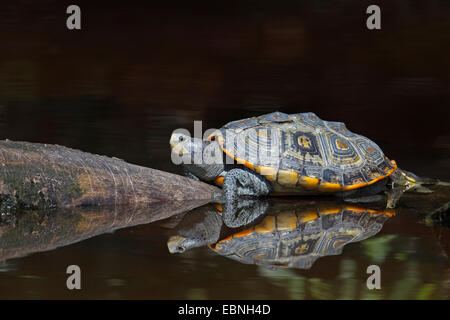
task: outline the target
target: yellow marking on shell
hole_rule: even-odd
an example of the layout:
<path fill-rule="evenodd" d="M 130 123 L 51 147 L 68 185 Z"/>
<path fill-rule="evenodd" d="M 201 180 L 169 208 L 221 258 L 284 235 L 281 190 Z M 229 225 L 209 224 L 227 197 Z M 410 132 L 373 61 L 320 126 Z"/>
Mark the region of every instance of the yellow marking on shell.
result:
<path fill-rule="evenodd" d="M 328 208 L 324 209 L 320 209 L 319 211 L 320 215 L 336 214 L 340 212 L 342 210 L 339 208 Z"/>
<path fill-rule="evenodd" d="M 324 182 L 321 182 L 318 188 L 319 191 L 326 192 L 336 192 L 341 190 L 342 188 L 343 187 L 339 184 L 335 183 Z"/>
<path fill-rule="evenodd" d="M 220 241 L 217 242 L 219 243 L 231 240 L 232 238 L 232 236 L 229 236 L 225 238 L 220 240 Z"/>
<path fill-rule="evenodd" d="M 378 210 L 371 209 L 358 207 L 349 205 L 347 205 L 342 208 L 345 210 L 356 212 L 365 213 L 367 212 L 371 214 L 372 215 L 383 215 L 383 214 L 388 216 L 391 217 L 396 215 L 396 211 L 392 209 L 387 209 L 382 211 Z"/>
<path fill-rule="evenodd" d="M 276 181 L 277 175 L 277 169 L 273 168 L 274 167 L 263 166 L 260 166 L 256 167 L 256 172 L 262 175 L 268 180 L 274 182 Z"/>
<path fill-rule="evenodd" d="M 342 188 L 344 191 L 351 190 L 367 186 L 377 182 L 387 177 L 393 173 L 397 168 L 397 165 L 395 161 L 393 160 L 390 161 L 394 168 L 386 170 L 386 174 L 385 175 L 381 175 L 376 178 L 373 180 L 367 183 L 366 182 L 354 185 L 345 186 Z"/>
<path fill-rule="evenodd" d="M 170 152 L 178 154 L 180 156 L 182 156 L 184 153 L 184 151 L 182 147 L 176 144 L 172 145 L 171 144 L 171 149 L 172 151 Z"/>
<path fill-rule="evenodd" d="M 235 238 L 246 236 L 251 234 L 252 233 L 252 229 L 250 228 L 248 229 L 247 229 L 233 235 L 232 237 Z"/>
<path fill-rule="evenodd" d="M 223 208 L 221 204 L 217 203 L 213 203 L 213 206 L 220 212 L 224 211 L 223 210 Z"/>
<path fill-rule="evenodd" d="M 352 185 L 363 184 L 368 184 L 361 178 L 357 178 L 352 180 Z"/>
<path fill-rule="evenodd" d="M 214 185 L 215 183 L 216 185 L 221 187 L 223 186 L 223 182 L 224 178 L 223 176 L 221 176 L 217 177 L 214 181 Z"/>
<path fill-rule="evenodd" d="M 307 211 L 299 214 L 298 218 L 299 222 L 303 223 L 315 220 L 316 219 L 319 217 L 316 211 Z"/>
<path fill-rule="evenodd" d="M 295 253 L 300 255 L 301 254 L 305 252 L 308 248 L 308 244 L 306 243 L 303 244 L 295 249 Z"/>
<path fill-rule="evenodd" d="M 265 130 L 260 130 L 257 132 L 257 136 L 262 137 L 268 138 L 269 137 L 269 133 Z"/>
<path fill-rule="evenodd" d="M 217 142 L 222 146 L 225 141 L 224 137 L 220 134 L 219 134 L 215 137 L 217 138 Z"/>
<path fill-rule="evenodd" d="M 296 228 L 297 226 L 297 217 L 294 212 L 285 212 L 278 215 L 277 216 L 277 230 L 292 230 Z"/>
<path fill-rule="evenodd" d="M 275 230 L 275 217 L 273 216 L 267 216 L 261 223 L 256 226 L 255 227 L 255 232 L 260 233 L 267 233 L 274 232 Z"/>
<path fill-rule="evenodd" d="M 282 185 L 291 186 L 295 186 L 297 182 L 298 178 L 298 173 L 293 171 L 285 170 L 279 170 L 278 175 L 278 183 Z"/>
<path fill-rule="evenodd" d="M 320 179 L 311 177 L 305 176 L 301 176 L 298 181 L 298 184 L 304 188 L 308 190 L 310 190 L 314 189 L 318 186 L 319 182 L 319 180 Z"/>
<path fill-rule="evenodd" d="M 364 187 L 368 185 L 369 184 L 365 182 L 361 182 L 361 183 L 354 184 L 346 186 L 343 187 L 343 190 L 352 190 Z"/>
<path fill-rule="evenodd" d="M 393 209 L 387 209 L 383 211 L 383 213 L 390 217 L 392 217 L 396 215 L 396 211 Z"/>

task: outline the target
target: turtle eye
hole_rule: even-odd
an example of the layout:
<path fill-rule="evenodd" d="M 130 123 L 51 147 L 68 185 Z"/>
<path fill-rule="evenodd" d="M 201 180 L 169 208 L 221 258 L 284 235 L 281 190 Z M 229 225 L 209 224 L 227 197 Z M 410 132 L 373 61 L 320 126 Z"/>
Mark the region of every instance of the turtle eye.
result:
<path fill-rule="evenodd" d="M 179 139 L 180 142 L 184 141 L 184 137 L 182 136 L 180 136 Z"/>
<path fill-rule="evenodd" d="M 179 247 L 178 245 L 177 250 L 179 253 L 183 253 L 185 251 L 184 247 L 180 246 Z"/>

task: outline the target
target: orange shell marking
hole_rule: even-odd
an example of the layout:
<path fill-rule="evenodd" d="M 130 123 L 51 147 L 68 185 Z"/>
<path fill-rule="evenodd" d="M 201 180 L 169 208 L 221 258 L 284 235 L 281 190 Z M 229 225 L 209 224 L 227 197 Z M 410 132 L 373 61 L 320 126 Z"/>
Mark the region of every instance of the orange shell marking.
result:
<path fill-rule="evenodd" d="M 223 208 L 221 204 L 217 203 L 213 203 L 213 206 L 220 212 L 224 211 L 223 210 Z"/>
<path fill-rule="evenodd" d="M 306 176 L 301 176 L 299 179 L 298 184 L 304 188 L 308 190 L 312 190 L 316 188 L 319 183 L 319 179 L 317 178 L 310 177 Z"/>

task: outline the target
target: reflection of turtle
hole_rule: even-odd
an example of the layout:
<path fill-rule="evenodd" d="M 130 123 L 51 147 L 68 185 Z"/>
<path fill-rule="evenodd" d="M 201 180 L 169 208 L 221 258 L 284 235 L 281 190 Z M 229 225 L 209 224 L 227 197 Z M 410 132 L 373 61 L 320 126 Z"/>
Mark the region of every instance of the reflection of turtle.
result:
<path fill-rule="evenodd" d="M 351 242 L 360 241 L 374 235 L 381 229 L 384 222 L 393 215 L 393 211 L 379 211 L 352 206 L 344 206 L 337 204 L 310 205 L 303 202 L 277 201 L 269 209 L 266 201 L 250 200 L 244 200 L 248 202 L 244 210 L 233 215 L 238 217 L 234 222 L 234 227 L 230 227 L 222 222 L 223 217 L 214 206 L 208 205 L 189 213 L 178 227 L 175 235 L 168 240 L 168 248 L 171 253 L 180 253 L 192 248 L 209 245 L 211 249 L 220 254 L 244 263 L 252 263 L 267 266 L 281 266 L 306 269 L 311 267 L 315 260 L 322 256 L 340 254 L 344 245 Z"/>
<path fill-rule="evenodd" d="M 384 222 L 394 213 L 387 211 L 383 212 L 355 207 L 345 206 L 320 210 L 302 211 L 298 212 L 292 211 L 283 212 L 276 215 L 266 216 L 263 221 L 252 227 L 227 237 L 209 246 L 216 252 L 220 254 L 247 264 L 256 264 L 268 267 L 285 267 L 305 269 L 309 269 L 319 257 L 331 255 L 340 255 L 345 244 L 363 240 L 372 236 L 380 231 Z"/>
<path fill-rule="evenodd" d="M 381 150 L 373 141 L 349 131 L 343 123 L 323 121 L 313 113 L 304 113 L 288 115 L 280 112 L 275 112 L 257 117 L 231 122 L 227 124 L 204 141 L 176 132 L 172 134 L 170 144 L 173 152 L 191 159 L 188 163 L 184 162 L 189 176 L 223 186 L 225 198 L 229 200 L 241 195 L 260 196 L 271 193 L 280 194 L 316 194 L 331 193 L 342 197 L 365 200 L 373 200 L 372 196 L 386 190 L 388 195 L 388 207 L 393 207 L 404 191 L 417 187 L 425 181 L 412 174 L 397 168 L 396 163 L 387 159 Z M 203 160 L 199 163 L 191 161 L 199 154 Z"/>

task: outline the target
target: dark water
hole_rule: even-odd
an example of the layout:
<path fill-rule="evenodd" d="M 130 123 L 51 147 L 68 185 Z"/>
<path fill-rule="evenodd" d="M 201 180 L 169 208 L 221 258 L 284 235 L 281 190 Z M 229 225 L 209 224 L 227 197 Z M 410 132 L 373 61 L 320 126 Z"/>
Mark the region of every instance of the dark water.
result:
<path fill-rule="evenodd" d="M 282 6 L 267 2 L 227 3 L 221 7 L 201 2 L 197 4 L 146 5 L 134 3 L 82 2 L 82 31 L 68 31 L 65 26 L 67 2 L 49 1 L 5 2 L 0 13 L 0 137 L 9 139 L 60 144 L 85 151 L 121 158 L 129 162 L 173 172 L 181 171 L 169 161 L 168 139 L 173 130 L 181 127 L 193 131 L 193 120 L 203 120 L 203 129 L 218 127 L 229 121 L 279 110 L 288 113 L 313 111 L 323 119 L 345 122 L 350 130 L 371 138 L 401 167 L 421 175 L 450 180 L 450 133 L 448 128 L 450 99 L 450 7 L 448 1 L 378 1 L 382 11 L 382 30 L 372 32 L 365 28 L 365 10 L 371 1 L 324 1 L 287 2 Z M 448 299 L 450 283 L 449 230 L 443 227 L 429 228 L 413 205 L 399 210 L 377 234 L 363 241 L 347 244 L 340 255 L 319 258 L 308 271 L 291 268 L 270 269 L 241 263 L 219 255 L 204 246 L 175 255 L 170 254 L 166 243 L 175 225 L 162 221 L 120 229 L 52 250 L 0 262 L 0 298 L 176 298 L 199 299 L 232 298 L 307 299 L 367 299 Z M 82 291 L 69 291 L 66 287 L 66 266 L 78 264 L 82 270 Z M 380 265 L 382 272 L 382 290 L 368 290 L 366 267 L 372 264 Z"/>

